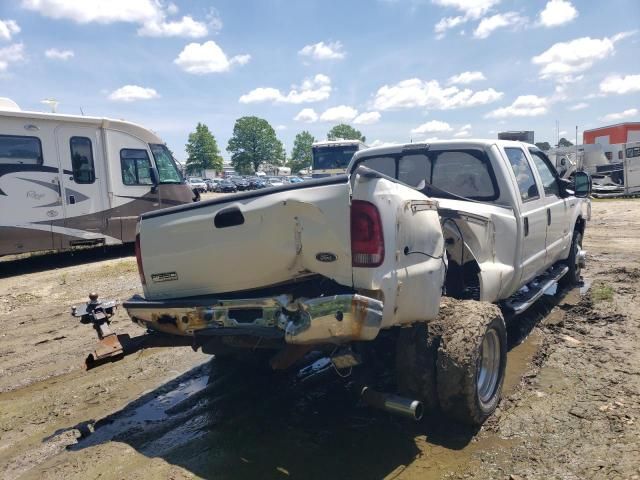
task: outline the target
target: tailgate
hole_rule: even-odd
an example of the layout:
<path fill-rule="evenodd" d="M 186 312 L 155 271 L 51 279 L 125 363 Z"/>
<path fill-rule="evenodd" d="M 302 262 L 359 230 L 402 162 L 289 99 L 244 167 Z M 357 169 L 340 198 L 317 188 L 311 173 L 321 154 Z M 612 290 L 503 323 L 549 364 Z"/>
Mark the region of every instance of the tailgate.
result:
<path fill-rule="evenodd" d="M 144 288 L 146 299 L 173 298 L 253 289 L 288 281 L 313 273 L 318 273 L 349 287 L 352 283 L 349 223 L 350 188 L 346 175 L 304 183 L 235 195 L 143 215 L 139 224 L 141 259 L 146 281 Z"/>

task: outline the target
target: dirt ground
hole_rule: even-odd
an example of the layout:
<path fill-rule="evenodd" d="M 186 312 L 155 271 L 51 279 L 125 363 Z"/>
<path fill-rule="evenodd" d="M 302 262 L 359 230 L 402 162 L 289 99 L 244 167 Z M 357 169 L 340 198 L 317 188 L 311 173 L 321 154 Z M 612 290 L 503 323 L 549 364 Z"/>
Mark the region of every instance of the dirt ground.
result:
<path fill-rule="evenodd" d="M 504 398 L 496 414 L 477 432 L 431 418 L 417 425 L 358 404 L 336 381 L 293 390 L 279 380 L 222 364 L 188 348 L 149 349 L 87 372 L 79 367 L 95 342 L 92 329 L 70 316 L 70 306 L 83 303 L 91 289 L 103 297 L 124 299 L 141 289 L 131 249 L 125 247 L 0 261 L 0 478 L 131 479 L 180 478 L 266 478 L 537 479 L 640 479 L 640 202 L 636 200 L 595 201 L 584 244 L 589 253 L 584 288 L 546 296 L 531 311 L 511 322 L 508 367 Z M 118 333 L 142 334 L 120 309 L 112 326 Z"/>

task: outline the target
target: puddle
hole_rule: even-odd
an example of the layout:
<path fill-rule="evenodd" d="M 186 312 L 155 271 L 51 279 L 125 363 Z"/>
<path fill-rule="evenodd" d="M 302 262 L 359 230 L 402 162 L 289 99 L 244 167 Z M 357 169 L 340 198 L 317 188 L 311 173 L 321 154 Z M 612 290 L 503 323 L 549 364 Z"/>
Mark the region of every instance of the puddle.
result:
<path fill-rule="evenodd" d="M 507 365 L 503 389 L 503 395 L 508 395 L 514 392 L 521 381 L 523 376 L 527 371 L 532 361 L 542 344 L 543 338 L 541 334 L 537 331 L 533 331 L 526 339 L 511 349 L 508 354 L 507 361 Z"/>

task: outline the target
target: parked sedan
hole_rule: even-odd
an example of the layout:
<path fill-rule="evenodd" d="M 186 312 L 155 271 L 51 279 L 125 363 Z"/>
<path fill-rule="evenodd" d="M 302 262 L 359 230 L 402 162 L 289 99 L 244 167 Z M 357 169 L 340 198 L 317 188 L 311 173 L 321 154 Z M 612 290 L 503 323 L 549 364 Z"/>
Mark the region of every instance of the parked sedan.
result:
<path fill-rule="evenodd" d="M 204 181 L 207 185 L 207 191 L 212 192 L 216 191 L 217 186 L 220 182 L 220 179 L 210 179 L 206 178 L 208 179 L 204 179 Z"/>
<path fill-rule="evenodd" d="M 267 186 L 283 186 L 284 184 L 284 182 L 278 177 L 269 177 L 267 180 Z"/>
<path fill-rule="evenodd" d="M 262 189 L 267 187 L 267 185 L 264 179 L 257 177 L 250 179 L 249 182 L 250 189 L 254 190 L 257 189 Z"/>
<path fill-rule="evenodd" d="M 238 190 L 238 191 L 242 191 L 249 190 L 250 186 L 248 181 L 241 177 L 232 177 L 231 180 L 236 186 Z"/>
<path fill-rule="evenodd" d="M 229 180 L 223 180 L 218 184 L 216 192 L 227 193 L 234 193 L 238 190 L 235 184 Z"/>
<path fill-rule="evenodd" d="M 197 191 L 198 193 L 202 193 L 207 191 L 207 184 L 201 179 L 203 178 L 195 177 L 188 177 L 186 181 L 187 183 L 193 191 Z"/>

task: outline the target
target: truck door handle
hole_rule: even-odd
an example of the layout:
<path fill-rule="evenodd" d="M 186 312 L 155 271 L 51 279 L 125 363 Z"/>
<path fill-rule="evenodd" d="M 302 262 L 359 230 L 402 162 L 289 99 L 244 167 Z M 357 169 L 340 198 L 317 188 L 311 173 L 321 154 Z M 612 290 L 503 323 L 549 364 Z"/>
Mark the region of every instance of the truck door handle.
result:
<path fill-rule="evenodd" d="M 69 204 L 74 204 L 76 203 L 75 198 L 75 196 L 73 195 L 69 195 Z"/>
<path fill-rule="evenodd" d="M 547 212 L 547 224 L 550 225 L 551 225 L 551 211 L 548 207 Z"/>
<path fill-rule="evenodd" d="M 524 217 L 524 235 L 527 236 L 528 236 L 529 232 L 529 224 L 528 217 Z"/>

